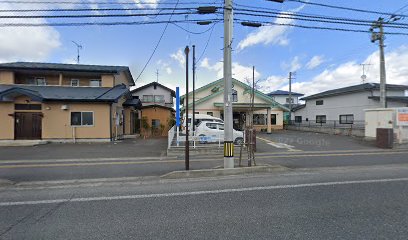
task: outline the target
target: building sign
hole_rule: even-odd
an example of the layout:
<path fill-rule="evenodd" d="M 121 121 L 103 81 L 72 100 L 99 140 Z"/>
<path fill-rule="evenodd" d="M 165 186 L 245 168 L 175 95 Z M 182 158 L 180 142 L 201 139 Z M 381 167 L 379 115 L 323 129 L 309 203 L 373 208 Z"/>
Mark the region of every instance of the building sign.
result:
<path fill-rule="evenodd" d="M 402 126 L 408 126 L 408 108 L 398 108 L 397 111 L 397 125 Z"/>

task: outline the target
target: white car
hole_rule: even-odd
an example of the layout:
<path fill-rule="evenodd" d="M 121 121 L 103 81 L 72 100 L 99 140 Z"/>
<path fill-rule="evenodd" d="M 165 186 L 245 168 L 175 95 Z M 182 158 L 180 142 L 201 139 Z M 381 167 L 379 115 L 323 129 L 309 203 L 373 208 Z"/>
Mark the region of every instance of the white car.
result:
<path fill-rule="evenodd" d="M 223 120 L 219 118 L 208 115 L 202 114 L 195 114 L 195 125 L 196 129 L 197 127 L 202 121 L 215 122 L 223 123 Z M 193 135 L 192 124 L 191 125 L 192 119 L 192 114 L 188 114 L 188 118 L 187 123 L 188 121 L 189 131 L 190 135 Z M 182 133 L 185 134 L 186 120 L 185 114 L 183 117 L 182 124 Z"/>
<path fill-rule="evenodd" d="M 222 142 L 224 141 L 224 123 L 206 121 L 202 121 L 197 127 L 196 132 L 199 137 L 201 143 L 214 142 L 218 142 L 220 138 L 221 143 Z M 242 144 L 244 141 L 244 135 L 242 131 L 238 131 L 234 129 L 233 130 L 233 135 L 234 143 L 238 145 Z"/>

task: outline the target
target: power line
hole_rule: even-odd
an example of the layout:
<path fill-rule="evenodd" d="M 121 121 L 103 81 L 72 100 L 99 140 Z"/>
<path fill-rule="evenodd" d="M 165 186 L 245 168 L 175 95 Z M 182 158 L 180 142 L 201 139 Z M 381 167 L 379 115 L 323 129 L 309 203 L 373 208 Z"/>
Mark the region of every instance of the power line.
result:
<path fill-rule="evenodd" d="M 153 51 L 148 60 L 142 69 L 140 73 L 136 79 L 135 82 L 139 79 L 145 70 L 147 66 L 150 62 L 156 51 L 167 29 L 170 23 L 171 19 L 173 15 L 170 15 L 170 16 L 167 22 L 159 39 Z M 173 13 L 175 12 L 177 5 L 178 7 L 179 0 L 177 0 L 177 4 L 176 2 L 173 12 Z"/>
<path fill-rule="evenodd" d="M 203 51 L 197 61 L 198 64 L 205 53 L 207 48 L 212 35 L 213 31 L 215 27 L 216 23 L 215 22 L 211 28 L 211 31 L 207 40 L 204 48 Z"/>
<path fill-rule="evenodd" d="M 21 0 L 23 1 L 9 0 L 2 0 L 0 4 L 40 4 L 38 5 L 47 4 L 55 4 L 84 5 L 96 4 L 101 5 L 172 5 L 176 4 L 176 2 L 142 2 L 138 3 L 134 2 L 118 2 L 116 3 L 112 2 L 90 1 L 86 2 L 70 1 L 32 1 L 26 0 L 28 1 Z M 183 3 L 177 3 L 179 5 L 202 4 L 213 4 L 215 3 L 207 2 L 181 2 Z"/>
<path fill-rule="evenodd" d="M 215 26 L 212 26 L 205 30 L 201 32 L 194 32 L 184 28 L 176 23 L 171 22 L 171 24 L 172 24 L 176 26 L 186 32 L 192 34 L 198 35 L 203 34 L 211 30 L 213 30 L 211 29 Z M 187 20 L 184 22 L 191 23 L 191 21 Z M 214 23 L 214 25 L 220 22 L 218 21 Z"/>
<path fill-rule="evenodd" d="M 165 20 L 161 21 L 129 21 L 123 22 L 125 21 L 107 22 L 77 22 L 55 23 L 0 23 L 0 27 L 41 27 L 46 26 L 61 27 L 84 26 L 106 26 L 129 25 L 146 25 L 155 24 L 172 23 L 170 24 L 177 23 L 183 23 L 187 22 L 186 20 L 173 20 L 171 21 Z M 189 21 L 188 22 L 194 22 L 194 23 L 202 21 L 202 19 L 187 20 Z M 208 21 L 220 21 L 223 19 L 208 19 Z"/>
<path fill-rule="evenodd" d="M 136 8 L 69 8 L 47 9 L 0 9 L 0 12 L 80 12 L 105 11 L 152 11 L 169 10 L 173 10 L 173 8 L 160 7 L 156 8 L 145 8 L 140 7 Z M 188 7 L 180 8 L 180 7 L 176 9 L 179 10 L 196 10 L 196 7 Z"/>
<path fill-rule="evenodd" d="M 370 10 L 360 9 L 347 7 L 331 5 L 327 4 L 317 3 L 301 0 L 287 0 L 287 1 L 303 3 L 304 4 L 319 6 L 329 8 L 345 10 L 358 12 L 363 13 L 367 13 L 385 15 L 394 15 L 393 13 L 376 11 Z M 401 16 L 408 17 L 408 15 L 404 15 L 398 14 L 398 16 Z"/>
<path fill-rule="evenodd" d="M 169 16 L 178 15 L 198 14 L 199 13 L 189 12 L 174 12 L 170 13 L 146 13 L 124 14 L 100 14 L 68 15 L 41 15 L 13 16 L 14 15 L 2 16 L 0 14 L 0 19 L 23 19 L 42 18 L 95 18 L 116 17 L 130 17 L 151 16 L 158 16 L 158 15 L 162 16 L 171 15 Z"/>
<path fill-rule="evenodd" d="M 266 13 L 271 14 L 274 16 L 291 16 L 308 18 L 319 19 L 328 20 L 343 21 L 347 21 L 361 23 L 367 23 L 372 24 L 372 20 L 360 19 L 356 19 L 340 17 L 336 17 L 320 15 L 307 14 L 303 14 L 290 12 L 272 11 L 252 10 L 244 9 L 240 8 L 236 8 L 235 10 L 236 12 L 240 12 L 245 11 L 245 12 Z M 385 24 L 390 25 L 399 25 L 408 26 L 408 24 L 400 23 L 390 22 Z M 270 15 L 253 15 L 256 16 L 263 16 L 267 17 Z"/>
<path fill-rule="evenodd" d="M 259 23 L 263 25 L 269 25 L 286 26 L 303 28 L 308 29 L 326 30 L 341 31 L 347 32 L 366 33 L 371 33 L 371 32 L 366 30 L 352 29 L 341 28 L 327 27 L 311 26 L 295 24 L 283 23 L 278 23 L 257 21 L 249 21 L 251 22 Z M 407 35 L 408 37 L 408 33 L 394 32 L 387 32 L 383 34 L 394 35 Z M 248 21 L 250 20 L 239 19 L 235 19 L 236 22 L 240 23 L 245 22 L 250 22 Z"/>
<path fill-rule="evenodd" d="M 266 17 L 270 17 L 281 19 L 287 19 L 305 21 L 316 22 L 325 23 L 338 24 L 342 24 L 358 26 L 370 26 L 373 24 L 371 23 L 360 23 L 352 21 L 348 21 L 330 20 L 315 19 L 309 18 L 297 17 L 293 16 L 289 17 L 285 16 L 278 16 L 280 15 L 273 16 L 260 14 L 244 13 L 239 12 L 235 12 L 236 15 L 256 16 Z M 387 27 L 393 28 L 408 29 L 408 24 L 404 25 L 390 25 Z"/>

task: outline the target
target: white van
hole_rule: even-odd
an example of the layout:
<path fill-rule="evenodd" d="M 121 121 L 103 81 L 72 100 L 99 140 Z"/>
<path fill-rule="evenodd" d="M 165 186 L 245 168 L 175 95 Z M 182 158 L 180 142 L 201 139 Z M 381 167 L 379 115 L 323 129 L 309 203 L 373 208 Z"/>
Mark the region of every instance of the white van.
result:
<path fill-rule="evenodd" d="M 215 122 L 220 123 L 224 123 L 224 121 L 222 119 L 208 115 L 204 114 L 195 114 L 195 127 L 197 127 L 202 121 Z M 187 119 L 190 135 L 192 135 L 192 123 L 191 125 L 192 119 L 192 114 L 188 114 L 188 121 Z M 182 133 L 184 133 L 185 135 L 186 119 L 185 115 L 183 116 L 182 125 Z"/>
<path fill-rule="evenodd" d="M 202 121 L 198 126 L 196 130 L 196 134 L 200 137 L 200 143 L 215 142 L 221 141 L 222 143 L 224 140 L 224 123 Z M 241 145 L 244 141 L 244 135 L 242 131 L 238 131 L 234 129 L 233 130 L 233 140 L 236 145 Z"/>

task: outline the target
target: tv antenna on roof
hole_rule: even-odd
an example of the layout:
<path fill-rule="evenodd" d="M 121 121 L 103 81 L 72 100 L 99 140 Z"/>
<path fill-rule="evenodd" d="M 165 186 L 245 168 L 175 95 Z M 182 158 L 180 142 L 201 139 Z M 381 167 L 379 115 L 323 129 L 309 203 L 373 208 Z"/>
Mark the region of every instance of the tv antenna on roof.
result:
<path fill-rule="evenodd" d="M 359 64 L 362 66 L 363 74 L 361 75 L 362 83 L 366 83 L 365 82 L 367 78 L 366 74 L 365 73 L 365 66 L 373 65 L 371 64 Z"/>
<path fill-rule="evenodd" d="M 77 47 L 77 64 L 81 63 L 80 62 L 80 50 L 82 50 L 83 46 L 74 41 L 72 41 Z"/>

